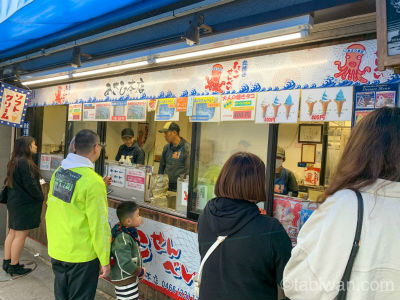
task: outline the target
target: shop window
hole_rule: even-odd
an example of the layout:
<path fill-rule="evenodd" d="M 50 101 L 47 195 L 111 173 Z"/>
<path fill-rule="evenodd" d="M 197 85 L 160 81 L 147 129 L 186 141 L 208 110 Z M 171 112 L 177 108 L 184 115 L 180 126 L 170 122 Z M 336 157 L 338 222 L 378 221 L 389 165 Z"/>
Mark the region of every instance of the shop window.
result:
<path fill-rule="evenodd" d="M 162 129 L 166 122 L 158 122 L 154 121 L 154 113 L 148 113 L 146 122 L 107 122 L 105 144 L 105 162 L 104 175 L 108 175 L 112 176 L 113 180 L 112 184 L 109 188 L 109 197 L 126 201 L 133 200 L 143 205 L 155 206 L 168 211 L 174 212 L 178 211 L 186 215 L 187 206 L 183 206 L 182 203 L 187 202 L 187 191 L 181 193 L 175 189 L 173 190 L 168 189 L 168 184 L 162 180 L 163 176 L 158 175 L 163 148 L 167 144 L 164 135 L 158 131 Z M 180 126 L 180 136 L 190 143 L 191 141 L 191 124 L 186 116 L 180 114 L 180 121 L 174 122 Z M 137 155 L 142 149 L 144 153 L 144 159 L 141 160 L 142 154 Z M 129 139 L 133 131 L 134 136 L 133 139 Z M 155 182 L 158 178 L 161 181 Z M 188 179 L 185 180 L 187 186 Z M 179 187 L 183 186 L 180 182 Z M 123 131 L 125 136 L 122 136 Z"/>
<path fill-rule="evenodd" d="M 201 213 L 208 201 L 214 197 L 214 187 L 220 172 L 227 159 L 233 154 L 240 151 L 249 152 L 256 154 L 264 161 L 266 161 L 268 140 L 268 126 L 255 124 L 252 122 L 226 122 L 222 123 L 201 123 L 200 128 L 199 151 L 197 157 L 193 183 L 193 203 L 190 210 L 195 213 Z"/>
<path fill-rule="evenodd" d="M 48 106 L 44 107 L 43 116 L 43 124 L 41 146 L 40 160 L 39 162 L 42 176 L 47 180 L 50 180 L 53 172 L 59 166 L 64 158 L 65 138 L 67 111 L 67 106 Z"/>

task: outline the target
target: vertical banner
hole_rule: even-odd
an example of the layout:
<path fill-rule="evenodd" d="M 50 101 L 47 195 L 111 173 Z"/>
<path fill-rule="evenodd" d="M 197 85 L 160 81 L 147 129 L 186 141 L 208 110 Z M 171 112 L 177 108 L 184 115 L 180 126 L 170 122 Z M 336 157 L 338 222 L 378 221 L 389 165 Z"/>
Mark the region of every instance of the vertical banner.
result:
<path fill-rule="evenodd" d="M 291 90 L 268 92 L 263 92 L 258 94 L 257 102 L 256 119 L 256 123 L 297 123 L 298 119 L 298 115 L 300 99 L 300 90 L 296 89 L 295 90 Z"/>
<path fill-rule="evenodd" d="M 30 91 L 15 87 L 11 85 L 0 82 L 0 99 L 1 103 L 0 110 L 0 123 L 5 125 L 22 128 L 26 112 L 27 107 L 31 93 Z"/>
<path fill-rule="evenodd" d="M 237 121 L 244 120 L 242 121 L 254 120 L 255 116 L 255 111 L 257 95 L 256 93 L 247 93 L 245 94 L 236 94 L 222 95 L 221 108 L 221 121 Z"/>
<path fill-rule="evenodd" d="M 300 121 L 351 121 L 352 117 L 353 93 L 353 86 L 348 87 L 315 89 L 308 89 L 302 90 L 301 108 Z"/>
<path fill-rule="evenodd" d="M 179 121 L 179 114 L 176 110 L 176 99 L 174 98 L 165 98 L 163 99 L 158 99 L 157 104 L 157 106 L 155 116 L 155 121 Z"/>
<path fill-rule="evenodd" d="M 82 115 L 82 104 L 70 104 L 69 106 L 68 121 L 81 121 Z"/>
<path fill-rule="evenodd" d="M 146 271 L 145 277 L 141 282 L 162 293 L 173 299 L 180 300 L 197 300 L 194 291 L 194 277 L 198 271 L 200 264 L 200 256 L 198 250 L 198 242 L 196 233 L 185 230 L 163 223 L 151 220 L 146 218 L 142 218 L 144 224 L 137 228 L 141 249 L 141 253 Z M 109 222 L 112 227 L 118 222 L 115 209 L 109 207 Z"/>
<path fill-rule="evenodd" d="M 147 111 L 147 100 L 135 100 L 133 101 L 128 101 L 127 104 L 127 121 L 146 121 Z"/>
<path fill-rule="evenodd" d="M 188 104 L 187 115 L 191 117 L 190 120 L 192 122 L 220 122 L 220 96 L 200 96 L 198 97 L 189 97 Z"/>

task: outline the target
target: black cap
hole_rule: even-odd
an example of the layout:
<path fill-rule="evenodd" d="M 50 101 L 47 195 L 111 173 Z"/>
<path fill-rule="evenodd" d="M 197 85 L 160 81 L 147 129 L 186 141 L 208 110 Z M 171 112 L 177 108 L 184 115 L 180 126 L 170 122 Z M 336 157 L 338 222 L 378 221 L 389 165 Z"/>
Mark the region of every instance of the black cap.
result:
<path fill-rule="evenodd" d="M 122 130 L 121 135 L 122 138 L 126 137 L 130 137 L 130 138 L 134 137 L 134 131 L 130 128 L 126 128 Z"/>
<path fill-rule="evenodd" d="M 163 129 L 159 130 L 160 133 L 164 133 L 168 131 L 176 131 L 179 135 L 180 129 L 179 125 L 173 122 L 168 122 L 164 125 Z"/>

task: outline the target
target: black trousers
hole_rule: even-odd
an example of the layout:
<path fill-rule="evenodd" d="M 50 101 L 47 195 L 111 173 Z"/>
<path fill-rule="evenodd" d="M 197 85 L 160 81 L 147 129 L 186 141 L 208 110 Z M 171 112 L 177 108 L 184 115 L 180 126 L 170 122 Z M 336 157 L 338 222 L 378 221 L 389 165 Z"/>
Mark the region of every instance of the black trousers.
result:
<path fill-rule="evenodd" d="M 98 259 L 83 263 L 69 263 L 53 259 L 52 260 L 52 268 L 55 276 L 54 285 L 55 300 L 93 300 L 95 297 L 97 287 L 100 264 Z"/>

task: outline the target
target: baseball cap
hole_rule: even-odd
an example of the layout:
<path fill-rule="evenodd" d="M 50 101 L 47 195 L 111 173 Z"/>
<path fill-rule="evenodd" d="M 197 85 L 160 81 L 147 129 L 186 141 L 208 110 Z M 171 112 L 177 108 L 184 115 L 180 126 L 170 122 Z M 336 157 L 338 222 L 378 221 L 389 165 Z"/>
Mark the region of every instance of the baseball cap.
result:
<path fill-rule="evenodd" d="M 122 138 L 126 137 L 130 137 L 130 138 L 134 137 L 134 131 L 130 128 L 126 128 L 122 130 L 121 135 Z"/>
<path fill-rule="evenodd" d="M 180 132 L 180 128 L 179 125 L 173 122 L 167 122 L 163 127 L 161 130 L 159 130 L 160 133 L 164 133 L 168 131 L 176 131 L 178 133 Z"/>
<path fill-rule="evenodd" d="M 282 147 L 278 146 L 277 149 L 276 156 L 281 158 L 285 158 L 285 151 Z"/>

